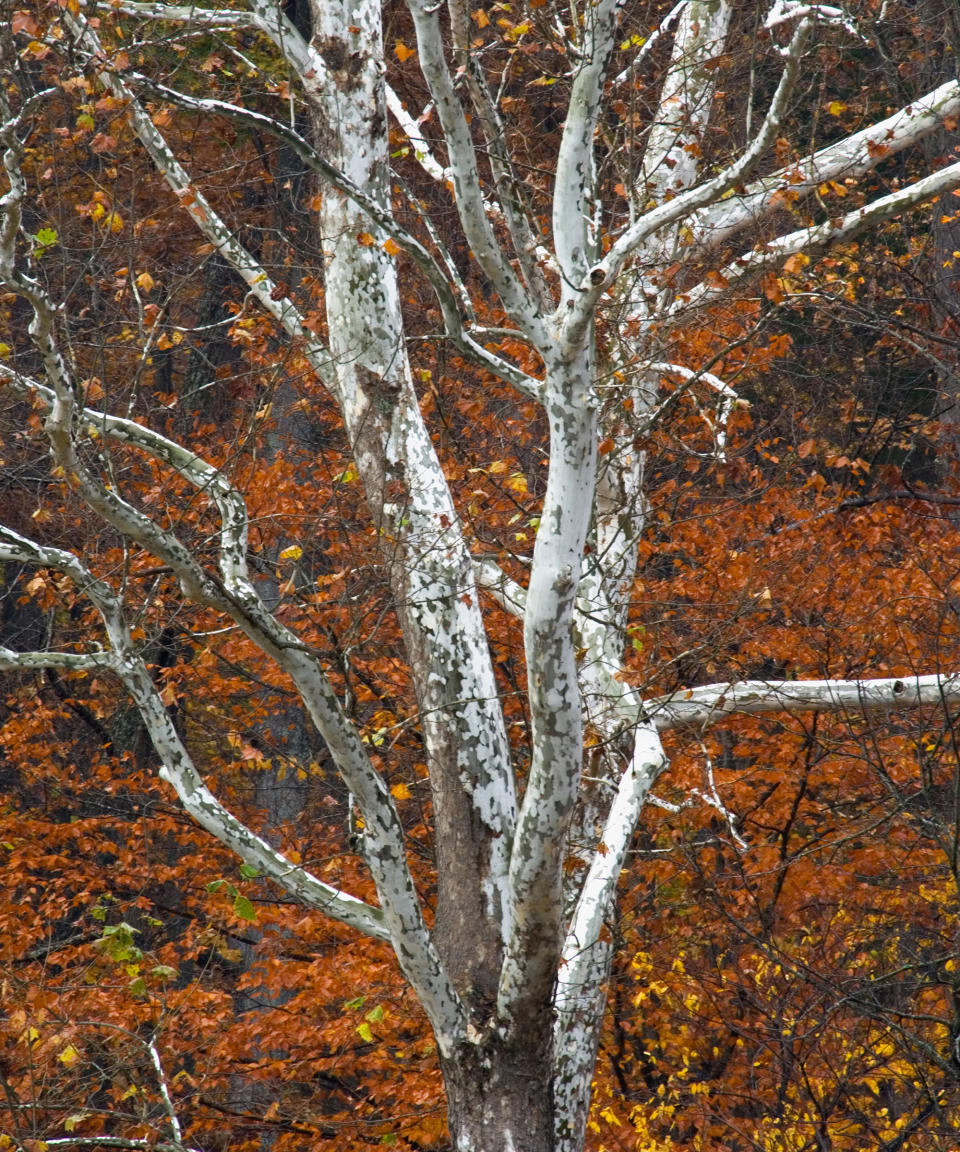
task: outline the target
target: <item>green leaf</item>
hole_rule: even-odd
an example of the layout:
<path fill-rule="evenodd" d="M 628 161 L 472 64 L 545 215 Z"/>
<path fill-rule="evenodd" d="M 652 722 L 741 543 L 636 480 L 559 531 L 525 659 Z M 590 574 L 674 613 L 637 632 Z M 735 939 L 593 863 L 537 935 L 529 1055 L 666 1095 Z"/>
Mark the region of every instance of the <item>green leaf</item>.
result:
<path fill-rule="evenodd" d="M 35 234 L 34 239 L 38 248 L 48 248 L 58 243 L 58 234 L 56 230 L 51 228 L 42 228 Z"/>
<path fill-rule="evenodd" d="M 257 913 L 249 899 L 239 894 L 234 898 L 233 907 L 234 914 L 246 921 L 255 922 L 257 918 Z"/>
<path fill-rule="evenodd" d="M 365 1002 L 365 996 L 360 996 L 352 1000 L 346 1002 L 345 1007 L 351 1009 L 357 1009 L 363 1006 Z"/>
<path fill-rule="evenodd" d="M 139 930 L 122 921 L 119 925 L 104 926 L 101 938 L 96 943 L 111 959 L 117 962 L 139 962 L 142 958 L 142 951 L 134 943 L 134 935 L 139 934 Z"/>
<path fill-rule="evenodd" d="M 170 980 L 175 978 L 178 974 L 177 969 L 170 966 L 161 964 L 156 966 L 151 969 L 151 975 L 164 980 Z"/>
<path fill-rule="evenodd" d="M 255 866 L 245 863 L 241 864 L 239 869 L 241 876 L 248 879 L 252 879 L 259 876 L 259 871 Z"/>
<path fill-rule="evenodd" d="M 141 996 L 146 994 L 147 990 L 146 983 L 143 977 L 141 976 L 130 982 L 129 987 L 130 993 L 135 996 Z"/>
<path fill-rule="evenodd" d="M 367 1013 L 365 1017 L 366 1020 L 372 1023 L 378 1023 L 382 1021 L 385 1015 L 383 1007 L 381 1005 L 377 1005 Z"/>
<path fill-rule="evenodd" d="M 206 885 L 206 891 L 210 893 L 217 893 L 223 886 L 226 881 L 222 880 L 216 880 L 211 882 Z"/>

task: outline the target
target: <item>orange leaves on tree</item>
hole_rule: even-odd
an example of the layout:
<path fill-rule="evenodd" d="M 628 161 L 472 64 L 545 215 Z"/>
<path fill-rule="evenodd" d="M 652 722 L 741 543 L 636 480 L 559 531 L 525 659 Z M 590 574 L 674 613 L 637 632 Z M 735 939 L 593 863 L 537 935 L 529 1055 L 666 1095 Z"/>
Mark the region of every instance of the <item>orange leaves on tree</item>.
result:
<path fill-rule="evenodd" d="M 37 36 L 40 30 L 36 21 L 30 12 L 23 10 L 16 10 L 11 14 L 10 21 L 10 30 L 14 35 L 24 32 L 33 37 Z"/>

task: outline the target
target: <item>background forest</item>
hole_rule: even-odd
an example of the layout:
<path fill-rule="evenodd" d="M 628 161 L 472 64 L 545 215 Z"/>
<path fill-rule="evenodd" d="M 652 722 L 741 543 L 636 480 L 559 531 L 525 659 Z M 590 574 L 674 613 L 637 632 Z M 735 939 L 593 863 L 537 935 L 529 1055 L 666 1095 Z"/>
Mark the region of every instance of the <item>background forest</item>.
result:
<path fill-rule="evenodd" d="M 664 732 L 670 766 L 657 781 L 626 849 L 616 901 L 601 930 L 613 957 L 587 1129 L 587 1148 L 658 1152 L 954 1152 L 960 1143 L 960 761 L 955 700 L 912 710 L 772 711 Z M 0 1149 L 62 1148 L 436 1150 L 451 1147 L 436 1038 L 389 945 L 305 906 L 198 827 L 163 780 L 145 721 L 114 676 L 42 662 L 5 668 L 0 685 Z M 658 285 L 681 295 L 703 281 L 723 286 L 669 330 L 662 360 L 691 366 L 694 382 L 663 372 L 656 415 L 628 433 L 644 458 L 645 522 L 630 592 L 621 683 L 647 699 L 723 682 L 912 677 L 960 669 L 960 487 L 958 483 L 960 195 L 949 189 L 837 244 L 795 253 L 730 285 L 722 260 L 669 264 Z M 322 666 L 400 813 L 411 874 L 431 925 L 437 903 L 436 828 L 421 716 L 377 513 L 370 510 L 340 407 L 310 363 L 145 159 L 122 100 L 91 74 L 58 26 L 56 5 L 9 7 L 2 19 L 6 120 L 31 106 L 21 163 L 30 192 L 22 214 L 32 275 L 57 306 L 61 349 L 87 406 L 129 418 L 194 450 L 242 492 L 248 510 L 250 575 L 264 604 Z M 48 446 L 43 397 L 16 387 L 0 391 L 0 522 L 46 547 L 69 547 L 124 594 L 128 627 L 195 768 L 247 827 L 324 882 L 376 905 L 358 806 L 283 669 L 218 610 L 185 597 L 172 569 L 93 514 Z M 117 71 L 142 69 L 145 108 L 202 193 L 322 341 L 329 338 L 320 207 L 328 191 L 288 140 L 177 104 L 166 90 L 226 101 L 311 134 L 296 87 L 258 31 L 155 19 L 117 2 L 86 8 Z M 541 405 L 443 337 L 445 320 L 408 254 L 385 240 L 397 263 L 413 387 L 474 557 L 525 585 L 546 491 L 550 427 Z M 960 11 L 951 0 L 850 4 L 857 34 L 834 22 L 799 77 L 764 172 L 858 132 L 955 76 Z M 445 163 L 408 9 L 383 6 L 384 60 L 395 106 L 389 124 L 393 214 L 425 247 L 442 241 L 490 345 L 524 374 L 542 369 L 477 260 L 427 146 Z M 471 50 L 485 63 L 533 213 L 546 210 L 573 84 L 550 0 L 483 5 L 468 13 Z M 671 48 L 668 2 L 625 4 L 608 74 L 632 67 L 628 81 L 608 89 L 596 131 L 597 180 L 626 219 L 633 144 L 651 129 Z M 764 4 L 734 3 L 724 50 L 711 58 L 714 116 L 700 143 L 710 172 L 755 132 L 781 76 Z M 0 647 L 15 652 L 96 652 L 98 613 L 64 572 L 7 558 L 0 566 Z M 205 563 L 215 554 L 220 522 L 194 485 L 160 458 L 89 439 L 84 460 Z M 775 204 L 776 229 L 830 219 L 958 160 L 960 136 L 952 114 L 914 148 Z M 513 762 L 522 781 L 534 755 L 522 624 L 502 589 L 481 604 Z M 10 286 L 0 300 L 0 360 L 25 376 L 43 375 L 28 299 Z M 600 468 L 632 406 L 612 367 L 600 385 Z M 611 295 L 597 315 L 599 362 L 615 365 L 627 304 Z M 573 824 L 561 868 L 575 879 L 606 846 Z M 600 779 L 612 740 L 585 723 L 583 778 Z M 292 4 L 285 15 L 308 37 L 311 13 Z M 354 235 L 360 248 L 382 243 L 373 226 Z"/>

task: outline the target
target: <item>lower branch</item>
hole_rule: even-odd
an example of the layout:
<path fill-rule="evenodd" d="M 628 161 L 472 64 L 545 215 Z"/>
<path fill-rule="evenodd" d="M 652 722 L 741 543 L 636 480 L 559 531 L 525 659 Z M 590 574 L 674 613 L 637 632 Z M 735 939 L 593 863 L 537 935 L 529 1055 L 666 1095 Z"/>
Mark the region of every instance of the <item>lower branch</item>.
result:
<path fill-rule="evenodd" d="M 844 713 L 915 708 L 960 701 L 960 673 L 858 680 L 742 681 L 684 689 L 644 702 L 642 716 L 660 733 L 685 725 L 706 726 L 733 714 L 754 715 L 778 712 L 795 713 L 818 712 Z"/>

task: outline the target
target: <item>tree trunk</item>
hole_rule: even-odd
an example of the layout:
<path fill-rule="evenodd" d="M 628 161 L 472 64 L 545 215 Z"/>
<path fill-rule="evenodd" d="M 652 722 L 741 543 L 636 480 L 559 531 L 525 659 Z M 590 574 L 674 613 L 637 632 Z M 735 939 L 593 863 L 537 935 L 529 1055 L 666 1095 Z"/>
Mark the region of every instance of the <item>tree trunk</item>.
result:
<path fill-rule="evenodd" d="M 544 1028 L 509 1041 L 495 1035 L 484 1036 L 480 1042 L 458 1046 L 450 1056 L 440 1060 L 445 1082 L 452 1147 L 458 1152 L 552 1152 L 555 1146 L 549 1020 L 544 1020 Z"/>

